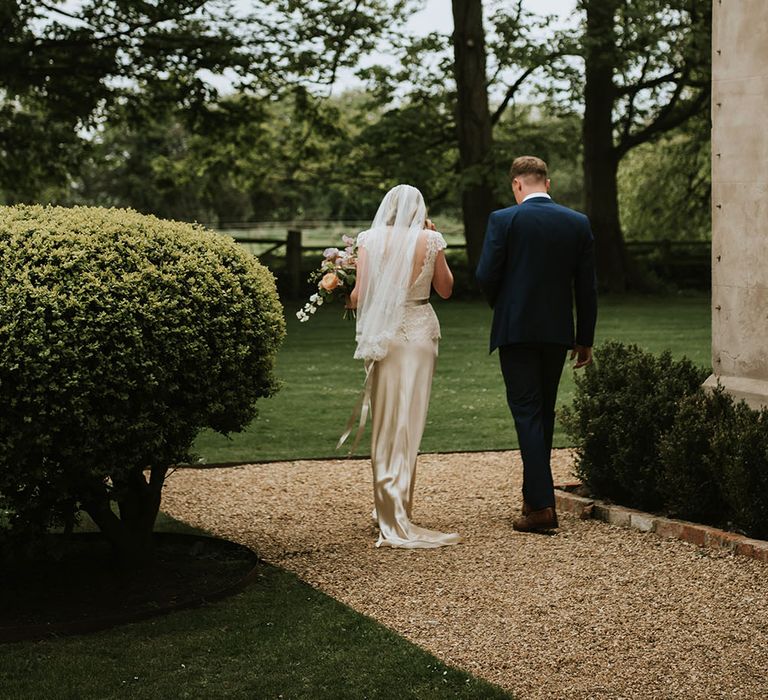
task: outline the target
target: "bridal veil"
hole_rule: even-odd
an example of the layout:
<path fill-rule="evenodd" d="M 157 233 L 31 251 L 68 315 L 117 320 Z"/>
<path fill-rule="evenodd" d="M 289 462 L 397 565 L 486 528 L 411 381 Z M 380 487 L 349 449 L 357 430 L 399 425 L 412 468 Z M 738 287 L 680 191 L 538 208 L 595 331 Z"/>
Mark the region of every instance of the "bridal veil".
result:
<path fill-rule="evenodd" d="M 358 235 L 358 245 L 365 249 L 365 273 L 359 293 L 357 316 L 355 358 L 374 361 L 383 359 L 404 318 L 406 297 L 411 280 L 416 246 L 421 231 L 425 228 L 426 214 L 426 205 L 419 190 L 409 185 L 401 184 L 391 189 L 384 197 L 375 216 L 370 229 Z"/>

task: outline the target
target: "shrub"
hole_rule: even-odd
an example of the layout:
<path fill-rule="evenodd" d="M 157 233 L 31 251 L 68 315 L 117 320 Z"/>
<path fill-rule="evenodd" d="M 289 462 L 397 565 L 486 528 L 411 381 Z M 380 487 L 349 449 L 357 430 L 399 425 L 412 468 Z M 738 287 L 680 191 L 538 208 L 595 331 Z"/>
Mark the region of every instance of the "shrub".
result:
<path fill-rule="evenodd" d="M 682 400 L 673 425 L 661 441 L 660 452 L 662 467 L 660 486 L 664 505 L 671 515 L 681 518 L 725 526 L 729 525 L 731 518 L 730 509 L 723 496 L 724 468 L 737 448 L 735 434 L 733 430 L 736 408 L 731 397 L 719 387 L 713 392 L 700 390 Z"/>
<path fill-rule="evenodd" d="M 742 401 L 737 403 L 720 387 L 711 392 L 699 388 L 707 373 L 686 360 L 673 361 L 668 352 L 656 357 L 635 347 L 610 342 L 596 351 L 597 362 L 576 379 L 576 396 L 572 406 L 563 411 L 563 420 L 569 436 L 574 439 L 577 455 L 576 472 L 594 494 L 628 505 L 655 511 L 664 510 L 677 517 L 736 529 L 755 537 L 768 537 L 768 409 L 754 411 Z"/>
<path fill-rule="evenodd" d="M 721 460 L 721 468 L 723 472 L 723 497 L 729 508 L 736 528 L 754 537 L 768 538 L 768 408 L 758 411 L 750 409 L 743 401 L 734 407 L 733 419 L 715 432 L 713 442 L 714 452 Z"/>
<path fill-rule="evenodd" d="M 635 347 L 612 342 L 603 345 L 596 352 L 596 363 L 576 378 L 576 396 L 572 406 L 563 410 L 563 421 L 568 434 L 576 444 L 576 473 L 595 494 L 632 506 L 648 510 L 658 510 L 662 505 L 660 486 L 661 463 L 659 449 L 660 438 L 672 425 L 681 399 L 697 391 L 708 373 L 686 359 L 673 360 L 669 351 L 657 356 Z"/>
<path fill-rule="evenodd" d="M 756 537 L 768 537 L 768 410 L 755 411 L 742 401 L 737 403 L 719 386 L 714 392 L 701 391 L 684 400 L 672 428 L 662 441 L 661 453 L 664 466 L 663 490 L 665 505 L 675 516 L 736 529 Z"/>
<path fill-rule="evenodd" d="M 272 363 L 284 333 L 284 320 L 271 273 L 229 239 L 188 224 L 166 221 L 127 210 L 19 206 L 0 208 L 0 511 L 7 510 L 11 530 L 26 538 L 82 509 L 89 513 L 125 561 L 139 561 L 151 553 L 151 532 L 160 502 L 163 481 L 170 465 L 187 460 L 194 437 L 205 426 L 223 433 L 240 430 L 255 417 L 255 401 L 276 391 Z M 119 516 L 110 506 L 117 501 Z"/>

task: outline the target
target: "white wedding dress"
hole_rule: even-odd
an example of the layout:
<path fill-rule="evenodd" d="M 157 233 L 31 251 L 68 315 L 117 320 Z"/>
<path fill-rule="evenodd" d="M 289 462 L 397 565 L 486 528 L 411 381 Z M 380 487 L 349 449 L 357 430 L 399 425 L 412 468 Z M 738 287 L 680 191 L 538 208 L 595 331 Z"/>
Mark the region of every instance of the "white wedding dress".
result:
<path fill-rule="evenodd" d="M 444 533 L 416 526 L 411 522 L 418 450 L 425 426 L 440 335 L 440 326 L 434 310 L 429 302 L 433 273 L 438 252 L 447 246 L 440 232 L 426 230 L 420 235 L 426 235 L 426 251 L 422 267 L 406 294 L 404 318 L 383 359 L 365 362 L 371 374 L 370 400 L 372 431 L 371 451 L 374 485 L 375 510 L 373 516 L 381 530 L 376 546 L 408 548 L 431 548 L 456 544 L 462 540 L 457 533 Z"/>

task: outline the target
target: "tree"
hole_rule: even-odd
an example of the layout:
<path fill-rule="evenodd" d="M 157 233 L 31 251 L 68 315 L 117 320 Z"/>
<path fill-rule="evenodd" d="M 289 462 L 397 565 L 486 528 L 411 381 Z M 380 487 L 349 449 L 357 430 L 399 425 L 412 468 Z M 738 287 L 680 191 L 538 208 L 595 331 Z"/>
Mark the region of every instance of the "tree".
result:
<path fill-rule="evenodd" d="M 657 142 L 643 144 L 629 152 L 619 167 L 619 201 L 623 228 L 630 240 L 662 240 L 705 241 L 711 238 L 711 163 L 710 122 L 707 114 L 700 114 L 679 128 L 664 135 Z"/>
<path fill-rule="evenodd" d="M 633 148 L 657 139 L 706 109 L 710 93 L 709 60 L 711 6 L 692 0 L 643 0 L 630 3 L 623 0 L 581 0 L 580 7 L 586 14 L 584 33 L 577 47 L 585 64 L 583 89 L 584 117 L 583 124 L 585 207 L 595 234 L 598 277 L 601 287 L 611 291 L 622 292 L 633 283 L 629 269 L 619 215 L 617 178 L 619 162 Z"/>
<path fill-rule="evenodd" d="M 462 207 L 468 259 L 473 269 L 479 258 L 488 217 L 494 207 L 495 202 L 489 175 L 489 163 L 492 145 L 492 127 L 487 88 L 486 67 L 485 33 L 482 16 L 482 0 L 452 0 L 454 27 L 452 40 L 454 53 L 454 73 L 456 84 L 456 121 L 462 185 L 461 190 Z"/>
<path fill-rule="evenodd" d="M 166 476 L 172 465 L 190 460 L 189 451 L 199 431 L 207 427 L 224 434 L 241 430 L 255 417 L 257 400 L 272 395 L 278 387 L 273 371 L 276 353 L 284 334 L 284 321 L 272 274 L 230 239 L 183 223 L 163 221 L 124 210 L 30 206 L 0 207 L 0 266 L 9 273 L 0 287 L 0 376 L 4 405 L 0 418 L 0 512 L 7 516 L 12 540 L 26 547 L 53 524 L 70 521 L 80 509 L 88 513 L 111 543 L 121 563 L 132 567 L 152 558 L 152 534 Z M 2 527 L 0 540 L 10 534 Z"/>
<path fill-rule="evenodd" d="M 8 0 L 0 11 L 0 101 L 0 191 L 7 201 L 30 201 L 46 185 L 62 183 L 75 168 L 90 138 L 111 115 L 112 108 L 131 107 L 136 102 L 164 112 L 169 104 L 191 116 L 189 124 L 195 126 L 195 116 L 204 113 L 221 98 L 210 77 L 226 75 L 236 91 L 263 100 L 299 86 L 320 92 L 332 85 L 340 69 L 356 65 L 377 40 L 395 28 L 408 0 L 387 3 L 382 0 L 314 0 L 300 4 L 292 0 L 262 0 L 248 4 L 246 12 L 235 0 L 160 0 L 149 4 L 122 0 L 86 0 L 73 12 L 64 1 Z M 141 116 L 138 108 L 129 113 Z"/>
<path fill-rule="evenodd" d="M 482 42 L 482 2 L 454 2 L 454 71 L 456 79 L 456 115 L 466 234 L 470 260 L 482 241 L 485 215 L 496 203 L 488 198 L 489 185 L 502 169 L 492 161 L 500 155 L 491 140 L 522 87 L 529 85 L 528 100 L 537 94 L 542 97 L 541 110 L 551 112 L 584 110 L 582 126 L 584 206 L 595 231 L 599 282 L 603 288 L 620 292 L 632 283 L 619 216 L 617 173 L 622 158 L 636 146 L 652 142 L 705 110 L 709 99 L 709 58 L 711 7 L 693 0 L 579 0 L 584 22 L 576 33 L 571 29 L 552 36 L 549 17 L 536 18 L 524 12 L 520 1 L 510 8 L 502 6 L 492 15 L 489 31 Z M 487 90 L 502 97 L 489 115 Z M 543 73 L 548 81 L 530 82 Z M 482 66 L 485 57 L 491 65 L 490 71 Z"/>
<path fill-rule="evenodd" d="M 370 68 L 362 73 L 369 77 L 379 105 L 389 105 L 391 112 L 398 111 L 403 116 L 419 111 L 423 116 L 418 121 L 425 125 L 434 120 L 432 134 L 425 130 L 421 149 L 413 142 L 404 157 L 412 159 L 417 153 L 425 162 L 445 164 L 445 156 L 450 153 L 453 161 L 449 168 L 453 178 L 439 178 L 447 183 L 436 192 L 441 203 L 458 190 L 463 219 L 468 258 L 472 267 L 477 260 L 482 246 L 488 215 L 494 208 L 507 201 L 509 194 L 508 182 L 499 188 L 500 170 L 493 132 L 526 82 L 550 57 L 551 49 L 540 44 L 536 35 L 552 18 L 536 18 L 525 11 L 522 0 L 516 0 L 512 8 L 499 7 L 490 18 L 490 31 L 483 26 L 483 0 L 455 0 L 452 4 L 454 30 L 450 39 L 435 32 L 425 37 L 407 37 L 398 70 Z M 489 89 L 503 95 L 491 112 Z"/>
<path fill-rule="evenodd" d="M 469 262 L 473 269 L 479 257 L 489 213 L 507 199 L 498 197 L 494 185 L 499 167 L 493 144 L 495 129 L 523 86 L 539 68 L 545 67 L 553 57 L 552 51 L 535 36 L 549 26 L 552 17 L 537 17 L 524 10 L 522 0 L 517 0 L 510 8 L 499 6 L 491 18 L 491 31 L 487 33 L 483 25 L 483 0 L 452 0 L 454 31 L 452 37 L 454 56 L 453 69 L 456 85 L 455 110 L 461 184 L 462 207 Z M 501 90 L 503 96 L 491 113 L 489 105 L 489 90 Z M 492 70 L 489 78 L 486 49 L 490 50 Z"/>
<path fill-rule="evenodd" d="M 57 199 L 63 204 L 81 203 L 134 208 L 138 211 L 176 220 L 213 222 L 245 220 L 253 216 L 252 189 L 259 184 L 270 183 L 269 175 L 279 161 L 276 146 L 280 125 L 271 113 L 274 103 L 243 96 L 233 96 L 208 107 L 191 122 L 188 115 L 167 104 L 165 109 L 147 110 L 138 115 L 129 113 L 130 108 L 113 109 L 111 117 L 92 138 L 71 187 Z"/>

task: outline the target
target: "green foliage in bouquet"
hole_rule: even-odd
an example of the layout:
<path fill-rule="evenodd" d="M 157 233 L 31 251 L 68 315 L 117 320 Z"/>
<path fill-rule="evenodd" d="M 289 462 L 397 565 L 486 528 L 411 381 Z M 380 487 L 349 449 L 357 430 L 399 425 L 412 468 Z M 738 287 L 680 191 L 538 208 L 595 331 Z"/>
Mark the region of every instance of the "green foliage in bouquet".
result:
<path fill-rule="evenodd" d="M 576 378 L 576 396 L 572 405 L 562 411 L 562 418 L 566 431 L 576 444 L 576 474 L 597 494 L 627 505 L 648 510 L 659 510 L 663 503 L 660 487 L 662 468 L 659 446 L 662 435 L 672 426 L 681 399 L 697 391 L 708 372 L 685 359 L 674 360 L 668 351 L 656 356 L 632 345 L 611 342 L 603 345 L 596 351 L 596 363 Z"/>
<path fill-rule="evenodd" d="M 256 400 L 273 394 L 278 386 L 272 371 L 275 355 L 284 334 L 284 318 L 271 273 L 229 239 L 189 224 L 166 221 L 127 210 L 19 206 L 0 208 L 0 508 L 7 520 L 6 541 L 28 544 L 53 524 L 70 521 L 83 509 L 94 519 L 124 562 L 139 562 L 152 556 L 151 533 L 160 502 L 163 481 L 170 466 L 189 459 L 190 446 L 202 427 L 225 433 L 242 430 L 254 417 Z"/>

